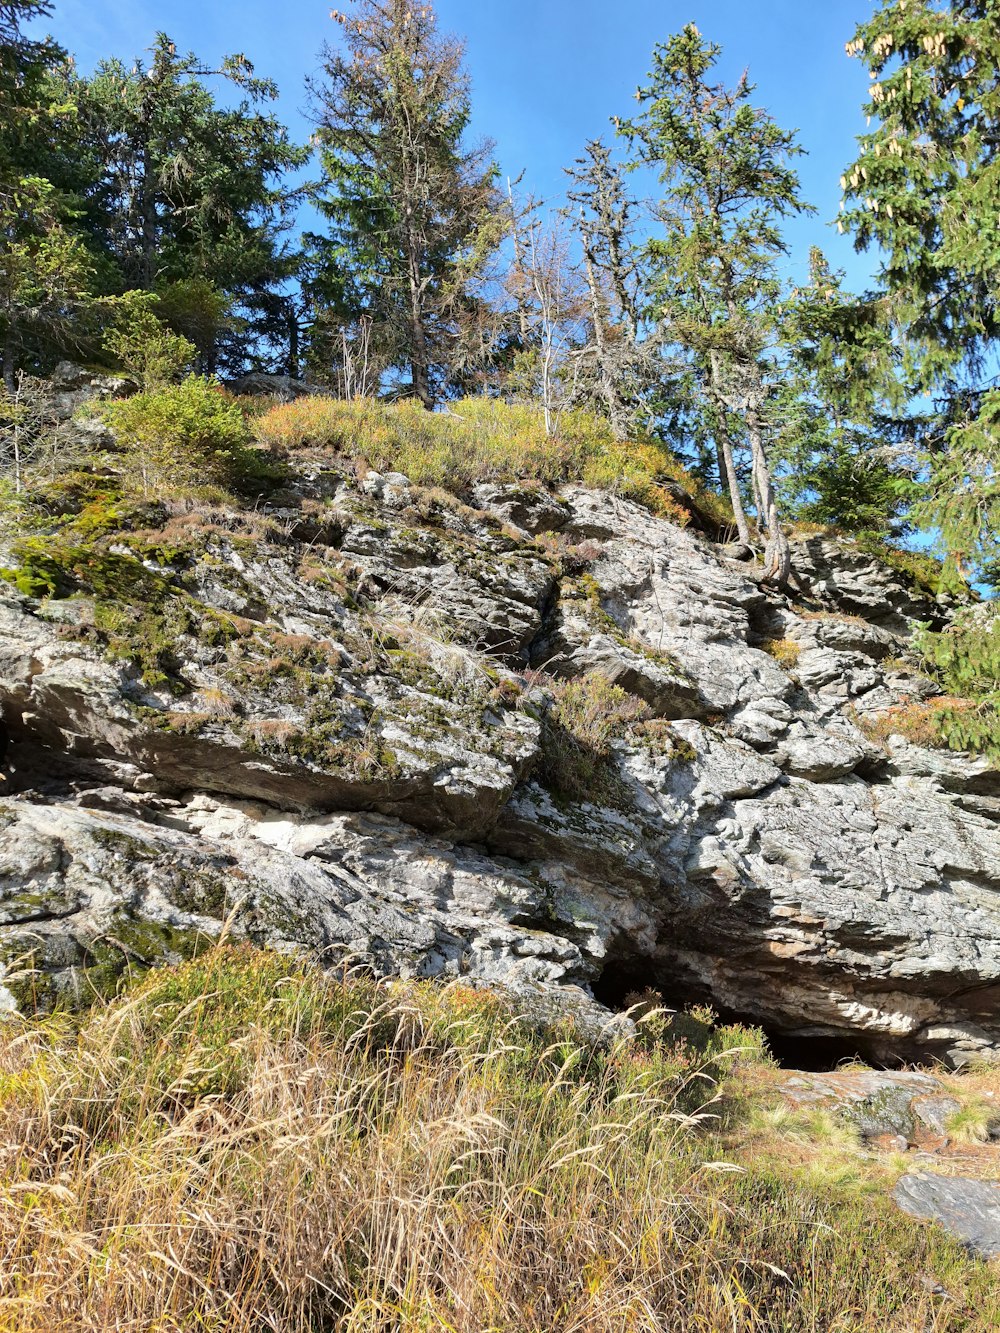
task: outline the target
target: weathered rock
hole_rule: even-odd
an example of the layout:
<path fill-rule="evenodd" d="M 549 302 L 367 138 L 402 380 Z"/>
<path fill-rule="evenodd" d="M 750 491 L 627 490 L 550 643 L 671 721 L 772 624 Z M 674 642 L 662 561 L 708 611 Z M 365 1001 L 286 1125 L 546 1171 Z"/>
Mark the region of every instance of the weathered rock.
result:
<path fill-rule="evenodd" d="M 300 379 L 286 375 L 253 372 L 229 381 L 227 386 L 233 393 L 240 394 L 266 396 L 282 403 L 290 402 L 300 397 L 312 395 L 319 390 Z"/>
<path fill-rule="evenodd" d="M 943 618 L 941 604 L 928 592 L 917 588 L 889 566 L 862 549 L 852 539 L 835 539 L 824 536 L 792 538 L 795 585 L 812 598 L 839 612 L 860 617 L 872 624 L 905 636 L 916 621 L 939 622 Z"/>
<path fill-rule="evenodd" d="M 136 798 L 124 803 L 111 792 L 90 791 L 87 805 L 39 804 L 15 798 L 0 804 L 0 954 L 8 963 L 31 956 L 38 975 L 7 980 L 18 999 L 86 994 L 87 986 L 106 985 L 128 967 L 184 957 L 223 931 L 273 946 L 308 948 L 327 958 L 361 960 L 387 974 L 452 977 L 508 986 L 541 1004 L 553 982 L 580 983 L 587 973 L 579 948 L 560 934 L 521 922 L 543 918 L 545 890 L 515 866 L 436 839 L 379 815 L 298 815 L 251 803 L 196 797 L 185 803 Z M 612 1021 L 581 991 L 568 1002 L 593 1025 Z"/>
<path fill-rule="evenodd" d="M 952 1236 L 961 1241 L 969 1250 L 986 1258 L 1000 1256 L 1000 1183 L 990 1181 L 925 1173 L 913 1173 L 902 1176 L 894 1188 L 893 1197 L 902 1210 L 913 1217 L 938 1223 Z"/>
<path fill-rule="evenodd" d="M 59 422 L 69 422 L 81 407 L 123 397 L 136 391 L 137 385 L 127 376 L 118 373 L 95 371 L 68 361 L 61 361 L 46 380 L 49 393 L 48 404 L 52 413 Z M 75 428 L 87 431 L 89 422 L 78 422 Z"/>
<path fill-rule="evenodd" d="M 864 1139 L 877 1139 L 888 1136 L 902 1139 L 904 1147 L 921 1141 L 930 1135 L 940 1138 L 946 1135 L 948 1117 L 959 1109 L 960 1103 L 946 1093 L 940 1081 L 927 1074 L 908 1072 L 893 1073 L 863 1069 L 851 1069 L 819 1074 L 798 1073 L 781 1084 L 780 1091 L 795 1106 L 829 1110 L 853 1126 Z"/>
<path fill-rule="evenodd" d="M 201 867 L 227 866 L 248 891 L 240 930 L 275 943 L 359 954 L 383 968 L 528 987 L 541 1007 L 562 1002 L 603 1022 L 591 995 L 612 1005 L 643 985 L 658 985 L 672 1004 L 698 999 L 798 1040 L 823 1039 L 880 1059 L 1000 1057 L 1000 781 L 987 763 L 867 739 L 854 720 L 898 704 L 909 685 L 895 664 L 912 616 L 934 613 L 895 573 L 864 553 L 817 538 L 800 547 L 803 576 L 818 612 L 761 589 L 748 566 L 725 558 L 707 541 L 617 497 L 572 486 L 555 496 L 538 487 L 478 487 L 473 508 L 390 473 L 358 482 L 321 460 L 255 515 L 196 520 L 188 541 L 122 534 L 113 550 L 176 600 L 169 681 L 142 663 L 142 644 L 108 646 L 86 594 L 41 604 L 10 594 L 0 599 L 0 698 L 15 741 L 16 797 L 0 873 L 0 939 L 20 946 L 25 929 L 44 936 L 48 974 L 85 972 L 80 933 L 124 919 L 212 933 L 221 920 L 177 899 L 177 886 Z M 539 784 L 546 676 L 579 677 L 598 671 L 646 702 L 657 719 L 616 740 L 589 801 L 571 801 Z M 104 829 L 144 847 L 131 880 Z M 283 923 L 252 904 L 278 902 Z"/>

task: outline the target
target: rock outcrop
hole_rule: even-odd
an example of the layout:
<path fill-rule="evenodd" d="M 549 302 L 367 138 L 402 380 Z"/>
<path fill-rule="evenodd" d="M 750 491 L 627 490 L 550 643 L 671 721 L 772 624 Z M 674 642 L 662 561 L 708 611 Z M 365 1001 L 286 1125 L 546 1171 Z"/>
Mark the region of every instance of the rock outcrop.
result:
<path fill-rule="evenodd" d="M 795 597 L 762 591 L 747 563 L 628 501 L 584 489 L 481 486 L 466 506 L 393 474 L 352 481 L 332 470 L 302 477 L 251 514 L 160 515 L 143 533 L 121 533 L 107 555 L 149 617 L 97 618 L 87 585 L 40 603 L 9 588 L 0 601 L 0 698 L 15 744 L 15 774 L 0 808 L 0 946 L 9 965 L 8 1004 L 106 984 L 122 969 L 180 956 L 223 931 L 381 969 L 505 985 L 599 1023 L 632 991 L 655 985 L 673 1003 L 702 999 L 790 1041 L 813 1041 L 887 1062 L 937 1055 L 955 1062 L 1000 1050 L 1000 776 L 982 762 L 871 737 L 870 721 L 931 687 L 899 662 L 911 624 L 941 612 L 873 556 L 825 538 L 799 543 Z M 611 747 L 611 773 L 583 800 L 545 785 L 554 688 L 598 672 L 636 700 L 635 721 Z"/>

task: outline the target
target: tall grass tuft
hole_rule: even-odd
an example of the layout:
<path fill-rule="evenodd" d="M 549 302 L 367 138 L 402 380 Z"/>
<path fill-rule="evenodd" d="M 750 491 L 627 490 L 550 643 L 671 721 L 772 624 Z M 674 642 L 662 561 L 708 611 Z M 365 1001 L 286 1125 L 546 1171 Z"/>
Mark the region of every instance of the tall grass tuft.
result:
<path fill-rule="evenodd" d="M 0 1329 L 30 1333 L 111 1330 L 121 1333 L 373 1333 L 418 1330 L 590 1333 L 597 1330 L 944 1328 L 934 1297 L 911 1277 L 923 1268 L 948 1285 L 954 1313 L 974 1298 L 985 1318 L 998 1311 L 987 1282 L 955 1252 L 853 1204 L 848 1235 L 837 1236 L 828 1207 L 767 1176 L 733 1172 L 716 1159 L 721 1071 L 744 1057 L 709 1044 L 700 1053 L 642 1037 L 601 1048 L 582 1046 L 566 1031 L 534 1031 L 496 996 L 465 988 L 333 978 L 274 954 L 222 947 L 179 969 L 155 972 L 131 993 L 75 1022 L 66 1017 L 6 1026 L 0 1033 Z"/>

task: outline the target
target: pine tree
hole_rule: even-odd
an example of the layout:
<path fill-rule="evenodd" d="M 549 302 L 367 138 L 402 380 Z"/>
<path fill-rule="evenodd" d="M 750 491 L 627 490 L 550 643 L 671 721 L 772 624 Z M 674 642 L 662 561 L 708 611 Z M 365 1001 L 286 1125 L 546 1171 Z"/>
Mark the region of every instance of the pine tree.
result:
<path fill-rule="evenodd" d="M 669 324 L 670 337 L 686 348 L 701 381 L 710 408 L 706 422 L 717 443 L 720 477 L 727 483 L 741 540 L 750 541 L 735 457 L 737 428 L 745 438 L 751 455 L 751 490 L 758 519 L 765 530 L 764 578 L 785 583 L 790 569 L 789 545 L 781 527 L 766 449 L 767 405 L 777 375 L 770 352 L 776 339 L 781 291 L 775 260 L 785 249 L 780 230 L 781 219 L 806 209 L 790 159 L 800 152 L 792 133 L 781 130 L 766 112 L 750 104 L 753 88 L 745 74 L 732 90 L 710 79 L 721 48 L 705 41 L 692 23 L 655 50 L 649 85 L 638 90 L 639 116 L 618 126 L 635 149 L 637 163 L 655 168 L 666 191 L 657 211 L 665 234 L 649 243 L 657 316 Z"/>
<path fill-rule="evenodd" d="M 329 223 L 329 234 L 311 241 L 319 259 L 313 291 L 317 300 L 350 326 L 368 318 L 387 366 L 409 372 L 408 391 L 430 409 L 446 389 L 475 281 L 500 242 L 502 221 L 490 144 L 471 149 L 464 145 L 470 117 L 470 89 L 461 42 L 439 35 L 432 5 L 399 0 L 357 0 L 351 15 L 333 13 L 342 30 L 342 47 L 324 49 L 324 78 L 313 82 L 323 180 L 316 202 Z"/>
<path fill-rule="evenodd" d="M 935 395 L 937 411 L 921 438 L 914 420 L 915 461 L 927 478 L 926 494 L 913 513 L 938 532 L 960 569 L 969 559 L 991 560 L 1000 550 L 1000 395 L 992 372 L 1000 333 L 1000 243 L 996 222 L 1000 212 L 1000 81 L 1000 2 L 996 0 L 882 0 L 871 19 L 860 25 L 846 50 L 869 64 L 872 78 L 866 110 L 871 128 L 859 138 L 860 154 L 843 179 L 846 209 L 841 224 L 853 233 L 858 249 L 879 247 L 881 279 L 890 297 L 905 354 L 905 380 L 914 392 Z"/>

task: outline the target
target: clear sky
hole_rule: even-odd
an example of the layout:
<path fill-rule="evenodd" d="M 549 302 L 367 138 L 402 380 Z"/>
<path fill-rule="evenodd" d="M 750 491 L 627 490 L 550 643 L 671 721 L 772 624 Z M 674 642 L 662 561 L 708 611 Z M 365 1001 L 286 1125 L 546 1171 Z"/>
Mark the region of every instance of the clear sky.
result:
<path fill-rule="evenodd" d="M 758 87 L 756 97 L 783 127 L 797 128 L 809 155 L 798 162 L 806 197 L 819 211 L 789 228 L 791 277 L 805 279 L 808 245 L 819 242 L 855 287 L 865 285 L 871 265 L 828 225 L 838 211 L 840 174 L 853 157 L 854 137 L 865 128 L 860 110 L 868 80 L 864 67 L 843 52 L 858 22 L 872 10 L 871 0 L 544 0 L 436 0 L 441 28 L 465 36 L 474 90 L 475 132 L 494 139 L 504 175 L 525 171 L 525 188 L 548 199 L 564 190 L 563 167 L 571 163 L 589 138 L 610 135 L 609 116 L 630 114 L 637 85 L 644 80 L 653 46 L 691 20 L 724 50 L 721 73 L 732 82 L 746 66 Z M 281 90 L 280 113 L 299 139 L 309 134 L 303 79 L 317 68 L 321 43 L 336 39 L 330 0 L 137 0 L 57 0 L 49 26 L 87 72 L 104 55 L 130 58 L 144 51 L 159 28 L 209 62 L 235 50 L 245 53 L 260 73 L 276 79 Z"/>

